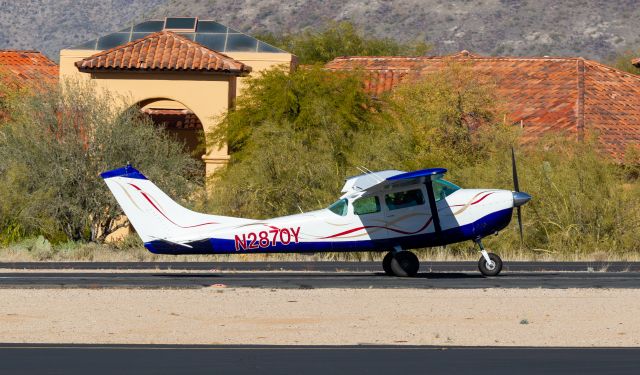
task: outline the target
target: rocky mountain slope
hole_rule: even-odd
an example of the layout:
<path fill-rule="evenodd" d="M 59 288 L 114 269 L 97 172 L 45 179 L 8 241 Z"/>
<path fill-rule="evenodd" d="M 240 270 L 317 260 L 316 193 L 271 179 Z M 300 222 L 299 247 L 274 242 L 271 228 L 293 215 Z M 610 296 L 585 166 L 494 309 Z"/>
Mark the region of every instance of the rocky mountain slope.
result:
<path fill-rule="evenodd" d="M 186 15 L 214 19 L 247 33 L 264 32 L 293 32 L 304 28 L 321 26 L 330 20 L 351 20 L 367 32 L 377 36 L 394 38 L 405 41 L 416 39 L 425 40 L 435 44 L 435 53 L 447 53 L 466 49 L 477 53 L 505 55 L 568 55 L 605 60 L 617 51 L 627 48 L 640 46 L 640 36 L 635 28 L 640 18 L 640 7 L 635 0 L 586 0 L 582 1 L 528 0 L 521 1 L 495 0 L 464 0 L 460 1 L 438 0 L 240 0 L 232 1 L 210 0 L 110 0 L 99 2 L 83 0 L 30 0 L 10 1 L 0 0 L 0 48 L 31 48 L 41 50 L 56 59 L 58 49 L 119 29 L 136 21 L 168 15 Z"/>

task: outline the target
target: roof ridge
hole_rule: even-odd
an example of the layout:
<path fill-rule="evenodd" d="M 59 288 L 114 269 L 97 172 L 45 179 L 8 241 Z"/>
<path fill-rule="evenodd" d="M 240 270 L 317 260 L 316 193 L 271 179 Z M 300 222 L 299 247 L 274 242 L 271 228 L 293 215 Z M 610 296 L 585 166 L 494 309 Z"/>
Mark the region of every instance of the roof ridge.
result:
<path fill-rule="evenodd" d="M 172 31 L 162 30 L 145 36 L 125 44 L 102 51 L 76 62 L 75 65 L 80 71 L 99 69 L 165 70 L 183 70 L 233 72 L 237 72 L 241 74 L 251 71 L 251 67 L 223 53 L 210 48 Z M 197 63 L 192 60 L 180 58 L 181 51 L 185 53 L 190 50 L 198 51 L 201 57 Z M 127 54 L 123 53 L 122 59 L 117 59 L 117 55 L 121 52 L 131 51 L 127 58 L 129 62 L 125 64 L 123 60 Z M 157 58 L 162 58 L 166 53 L 170 60 L 158 63 Z M 170 54 L 178 53 L 175 61 Z M 139 61 L 131 60 L 134 54 Z M 191 65 L 187 66 L 187 61 L 191 61 Z"/>
<path fill-rule="evenodd" d="M 561 57 L 543 56 L 539 57 L 535 56 L 526 57 L 510 56 L 493 56 L 471 55 L 466 56 L 457 54 L 452 55 L 444 55 L 422 56 L 340 56 L 335 58 L 331 61 L 329 63 L 336 60 L 343 60 L 347 59 L 352 60 L 378 59 L 382 60 L 384 59 L 389 60 L 393 59 L 406 60 L 410 59 L 421 60 L 430 59 L 428 60 L 438 59 L 455 58 L 473 60 L 533 60 L 537 61 L 542 60 L 560 60 L 573 61 L 580 60 L 591 61 L 593 60 L 588 60 L 581 57 Z"/>
<path fill-rule="evenodd" d="M 602 68 L 610 70 L 614 72 L 631 78 L 640 80 L 640 75 L 628 72 L 625 71 L 612 66 L 607 65 L 594 60 L 586 60 L 585 58 L 585 64 L 590 65 L 594 65 L 600 68 Z"/>
<path fill-rule="evenodd" d="M 41 51 L 35 50 L 28 50 L 10 49 L 0 49 L 0 53 L 3 52 L 11 52 L 30 53 L 35 53 L 39 54 L 44 55 Z"/>
<path fill-rule="evenodd" d="M 183 42 L 188 42 L 189 44 L 193 44 L 208 51 L 213 52 L 222 56 L 228 58 L 236 60 L 222 52 L 214 50 L 205 46 L 200 43 L 191 40 L 173 31 L 167 30 L 162 30 L 145 36 L 141 38 L 134 40 L 122 45 L 116 46 L 106 50 L 102 51 L 90 56 L 92 58 L 96 57 L 100 57 L 111 52 L 116 50 L 125 48 L 152 38 L 165 34 L 179 39 Z"/>

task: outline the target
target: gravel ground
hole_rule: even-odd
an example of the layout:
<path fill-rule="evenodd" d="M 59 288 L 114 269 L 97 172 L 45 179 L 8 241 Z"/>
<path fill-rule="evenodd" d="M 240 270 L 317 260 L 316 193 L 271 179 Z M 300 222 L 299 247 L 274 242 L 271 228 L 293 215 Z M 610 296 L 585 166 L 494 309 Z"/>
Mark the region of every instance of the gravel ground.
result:
<path fill-rule="evenodd" d="M 570 289 L 564 290 L 526 289 L 449 290 L 379 289 L 359 290 L 339 289 L 289 290 L 210 288 L 198 290 L 146 290 L 10 289 L 0 290 L 0 342 L 29 343 L 258 344 L 364 344 L 470 345 L 515 346 L 640 346 L 640 290 L 614 290 Z"/>

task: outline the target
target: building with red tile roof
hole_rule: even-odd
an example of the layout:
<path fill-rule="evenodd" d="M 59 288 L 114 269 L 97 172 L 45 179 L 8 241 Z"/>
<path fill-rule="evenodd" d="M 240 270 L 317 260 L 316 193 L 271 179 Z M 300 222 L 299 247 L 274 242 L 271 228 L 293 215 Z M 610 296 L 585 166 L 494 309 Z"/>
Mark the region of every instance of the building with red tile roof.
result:
<path fill-rule="evenodd" d="M 631 61 L 633 65 L 639 68 L 640 68 L 640 58 L 636 58 Z"/>
<path fill-rule="evenodd" d="M 0 78 L 3 82 L 23 86 L 34 83 L 39 84 L 43 82 L 50 83 L 55 83 L 58 79 L 58 65 L 43 54 L 37 51 L 23 50 L 0 50 Z"/>
<path fill-rule="evenodd" d="M 161 31 L 93 55 L 74 63 L 80 72 L 90 72 L 114 70 L 125 71 L 189 71 L 227 73 L 238 75 L 245 75 L 251 72 L 251 67 L 222 53 L 212 50 L 181 35 L 170 31 Z"/>
<path fill-rule="evenodd" d="M 327 69 L 336 70 L 363 69 L 365 74 L 365 89 L 375 95 L 380 95 L 404 81 L 417 79 L 421 76 L 441 70 L 449 61 L 458 61 L 466 63 L 476 72 L 490 77 L 495 82 L 497 92 L 507 103 L 510 121 L 520 124 L 524 127 L 523 142 L 531 142 L 550 132 L 561 132 L 574 135 L 581 140 L 586 134 L 596 134 L 605 150 L 618 160 L 622 159 L 626 148 L 632 146 L 640 146 L 640 76 L 624 72 L 597 62 L 580 58 L 544 57 L 500 57 L 480 56 L 463 51 L 455 55 L 427 57 L 339 57 L 325 65 Z"/>
<path fill-rule="evenodd" d="M 211 173 L 228 162 L 229 158 L 226 146 L 209 145 L 204 142 L 205 134 L 214 130 L 218 125 L 218 118 L 234 106 L 235 99 L 246 87 L 247 78 L 274 67 L 294 67 L 296 60 L 294 55 L 232 28 L 212 20 L 195 17 L 168 17 L 161 19 L 152 19 L 129 25 L 122 29 L 60 51 L 60 80 L 91 82 L 97 88 L 122 98 L 126 108 L 136 106 L 156 124 L 185 144 L 185 148 L 193 157 L 202 162 L 206 173 Z"/>

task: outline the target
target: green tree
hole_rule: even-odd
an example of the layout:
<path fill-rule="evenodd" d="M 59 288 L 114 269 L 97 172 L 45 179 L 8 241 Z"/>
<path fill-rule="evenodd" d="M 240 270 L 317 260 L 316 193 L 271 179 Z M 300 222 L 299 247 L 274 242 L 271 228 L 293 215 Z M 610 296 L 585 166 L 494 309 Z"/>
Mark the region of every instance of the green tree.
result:
<path fill-rule="evenodd" d="M 42 235 L 54 242 L 67 240 L 102 241 L 114 230 L 125 225 L 121 218 L 121 210 L 99 176 L 101 172 L 122 166 L 129 161 L 140 168 L 173 196 L 185 196 L 196 187 L 189 180 L 198 166 L 183 150 L 183 145 L 176 142 L 163 131 L 141 116 L 136 108 L 125 109 L 117 104 L 121 99 L 97 91 L 92 85 L 74 83 L 23 94 L 9 103 L 9 121 L 0 127 L 0 197 L 0 231 L 7 241 L 23 235 Z"/>
<path fill-rule="evenodd" d="M 382 132 L 383 134 L 369 136 L 365 143 L 355 149 L 360 151 L 359 159 L 364 161 L 376 168 L 389 168 L 378 164 L 381 160 L 376 156 L 382 152 L 398 159 L 392 164 L 398 168 L 411 170 L 436 166 L 448 166 L 455 170 L 475 163 L 473 161 L 483 157 L 494 144 L 489 138 L 495 139 L 495 128 L 504 119 L 500 97 L 496 97 L 494 85 L 488 77 L 477 74 L 468 65 L 450 61 L 438 72 L 425 75 L 413 80 L 408 80 L 386 95 L 380 114 L 375 120 L 381 124 L 373 128 Z M 500 133 L 512 136 L 506 141 L 513 141 L 516 135 L 511 131 Z M 389 164 L 389 158 L 384 158 L 384 162 Z"/>
<path fill-rule="evenodd" d="M 407 43 L 402 43 L 390 38 L 378 38 L 365 36 L 363 32 L 357 29 L 353 22 L 330 22 L 326 27 L 320 30 L 306 30 L 300 33 L 283 35 L 265 34 L 256 36 L 262 40 L 297 55 L 301 64 L 308 64 L 325 63 L 339 56 L 363 56 L 382 55 L 386 56 L 407 55 L 417 56 L 426 54 L 432 47 L 423 41 L 418 41 Z"/>
<path fill-rule="evenodd" d="M 337 74 L 316 67 L 300 69 L 292 73 L 277 69 L 268 71 L 257 77 L 248 79 L 244 95 L 238 98 L 237 106 L 224 117 L 216 131 L 210 135 L 212 141 L 219 143 L 228 142 L 231 158 L 228 167 L 220 173 L 213 186 L 212 200 L 216 211 L 239 216 L 264 217 L 294 213 L 300 208 L 311 209 L 328 204 L 335 196 L 346 173 L 354 139 L 371 128 L 378 105 L 364 92 L 360 75 L 356 73 Z"/>

